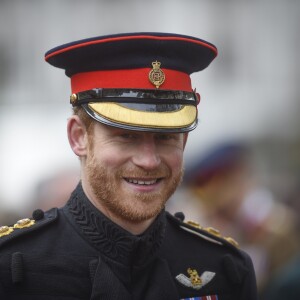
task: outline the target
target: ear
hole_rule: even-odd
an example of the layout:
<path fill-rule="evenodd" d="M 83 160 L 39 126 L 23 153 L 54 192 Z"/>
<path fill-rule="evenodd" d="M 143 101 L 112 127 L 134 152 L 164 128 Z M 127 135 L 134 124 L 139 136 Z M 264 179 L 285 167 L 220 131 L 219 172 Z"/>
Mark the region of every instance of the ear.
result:
<path fill-rule="evenodd" d="M 86 156 L 87 152 L 87 132 L 85 127 L 83 123 L 80 118 L 76 115 L 74 115 L 69 118 L 67 126 L 67 130 L 69 143 L 74 153 L 79 157 Z"/>

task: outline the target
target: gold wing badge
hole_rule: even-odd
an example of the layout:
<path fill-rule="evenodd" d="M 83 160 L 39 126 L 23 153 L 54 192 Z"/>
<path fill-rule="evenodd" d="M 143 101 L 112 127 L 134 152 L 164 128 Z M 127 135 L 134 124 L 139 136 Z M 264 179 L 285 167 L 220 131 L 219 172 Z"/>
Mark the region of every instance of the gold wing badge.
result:
<path fill-rule="evenodd" d="M 187 272 L 189 275 L 189 277 L 183 274 L 180 274 L 176 276 L 177 281 L 183 285 L 187 287 L 192 288 L 196 290 L 198 290 L 205 286 L 207 284 L 213 279 L 216 274 L 214 272 L 206 271 L 201 274 L 201 276 L 199 276 L 197 271 L 194 269 L 189 268 L 188 267 Z"/>

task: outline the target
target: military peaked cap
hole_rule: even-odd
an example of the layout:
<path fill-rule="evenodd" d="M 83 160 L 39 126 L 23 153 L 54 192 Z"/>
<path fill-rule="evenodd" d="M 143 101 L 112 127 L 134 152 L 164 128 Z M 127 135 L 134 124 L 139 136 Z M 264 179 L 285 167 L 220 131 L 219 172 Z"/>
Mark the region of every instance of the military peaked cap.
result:
<path fill-rule="evenodd" d="M 45 60 L 54 66 L 65 70 L 66 75 L 70 77 L 72 93 L 70 98 L 72 106 L 82 106 L 91 117 L 102 123 L 112 126 L 133 130 L 150 131 L 183 132 L 193 130 L 197 124 L 197 106 L 201 97 L 192 90 L 190 75 L 206 68 L 217 55 L 217 50 L 214 45 L 198 38 L 182 35 L 166 33 L 128 33 L 90 38 L 63 45 L 50 50 L 45 55 Z"/>

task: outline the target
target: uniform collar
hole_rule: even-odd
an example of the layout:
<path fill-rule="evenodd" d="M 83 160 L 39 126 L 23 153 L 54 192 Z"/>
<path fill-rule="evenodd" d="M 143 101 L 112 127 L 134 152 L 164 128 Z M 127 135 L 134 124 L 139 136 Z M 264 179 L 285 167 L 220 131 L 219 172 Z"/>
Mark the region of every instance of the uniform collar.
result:
<path fill-rule="evenodd" d="M 70 220 L 74 225 L 79 234 L 103 255 L 109 259 L 127 266 L 137 265 L 136 266 L 142 265 L 152 260 L 160 248 L 164 237 L 166 221 L 164 211 L 162 211 L 148 229 L 142 235 L 134 235 L 114 223 L 104 215 L 95 207 L 94 207 L 85 194 L 80 182 L 65 207 L 64 210 Z"/>

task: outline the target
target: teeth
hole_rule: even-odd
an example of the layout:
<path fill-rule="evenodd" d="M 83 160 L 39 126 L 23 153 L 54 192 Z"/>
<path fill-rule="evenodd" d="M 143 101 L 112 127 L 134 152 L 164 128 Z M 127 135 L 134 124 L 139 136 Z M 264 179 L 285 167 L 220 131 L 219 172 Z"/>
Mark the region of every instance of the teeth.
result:
<path fill-rule="evenodd" d="M 142 185 L 148 185 L 155 184 L 157 180 L 157 179 L 147 181 L 137 180 L 131 179 L 127 179 L 128 182 L 131 183 Z"/>

